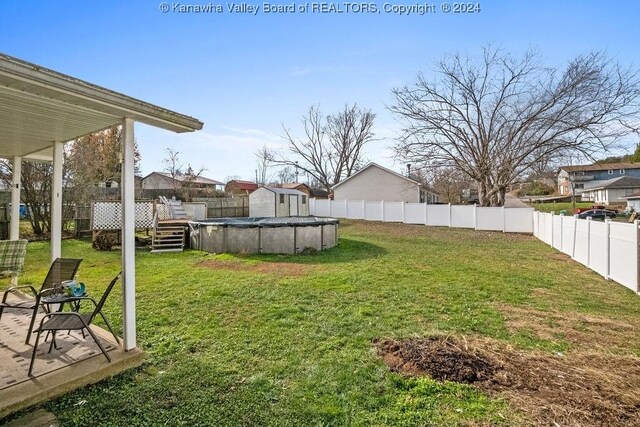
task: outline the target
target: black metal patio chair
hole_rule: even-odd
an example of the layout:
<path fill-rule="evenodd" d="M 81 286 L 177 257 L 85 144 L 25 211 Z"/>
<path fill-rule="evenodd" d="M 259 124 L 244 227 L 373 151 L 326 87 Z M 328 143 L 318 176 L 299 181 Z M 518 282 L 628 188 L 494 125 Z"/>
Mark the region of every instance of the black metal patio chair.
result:
<path fill-rule="evenodd" d="M 93 302 L 95 308 L 90 314 L 84 314 L 77 312 L 54 312 L 46 314 L 40 323 L 37 333 L 30 364 L 28 375 L 31 377 L 38 345 L 41 333 L 45 331 L 53 333 L 49 349 L 49 353 L 54 348 L 58 349 L 55 340 L 56 332 L 61 331 L 65 331 L 78 330 L 83 331 L 83 338 L 85 328 L 110 363 L 111 359 L 107 352 L 90 327 L 98 314 L 102 317 L 111 332 L 119 345 L 119 340 L 106 318 L 101 312 L 107 298 L 115 285 L 122 275 L 122 271 L 112 279 L 98 303 L 91 297 L 79 297 L 78 300 L 89 300 Z"/>
<path fill-rule="evenodd" d="M 24 309 L 33 311 L 25 343 L 29 344 L 38 310 L 41 304 L 41 299 L 43 295 L 52 290 L 55 286 L 59 286 L 64 281 L 73 279 L 83 259 L 61 258 L 57 258 L 51 265 L 47 274 L 39 291 L 36 290 L 34 286 L 30 285 L 13 286 L 4 291 L 3 297 L 0 303 L 0 320 L 5 309 Z M 33 300 L 7 301 L 9 294 L 21 290 L 30 290 L 34 297 Z"/>

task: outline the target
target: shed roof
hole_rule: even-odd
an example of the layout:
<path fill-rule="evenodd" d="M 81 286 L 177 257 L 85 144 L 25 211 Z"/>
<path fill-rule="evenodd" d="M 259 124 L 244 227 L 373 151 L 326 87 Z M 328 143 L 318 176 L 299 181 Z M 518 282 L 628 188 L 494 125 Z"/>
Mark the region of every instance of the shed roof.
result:
<path fill-rule="evenodd" d="M 121 123 L 123 118 L 129 118 L 135 121 L 176 132 L 187 132 L 202 129 L 203 123 L 196 119 L 125 95 L 67 75 L 0 53 L 0 157 L 22 156 L 29 159 L 40 160 L 51 160 L 53 141 L 66 142 L 80 137 Z"/>
<path fill-rule="evenodd" d="M 390 174 L 394 175 L 414 184 L 421 186 L 421 183 L 420 183 L 400 174 L 382 166 L 374 162 L 370 162 L 357 172 L 341 181 L 333 186 L 332 189 L 334 189 L 342 185 L 347 182 L 354 177 L 362 173 L 366 170 L 372 167 L 378 168 Z"/>
<path fill-rule="evenodd" d="M 264 187 L 259 187 L 268 190 L 276 194 L 285 194 L 302 195 L 306 195 L 305 193 L 298 190 L 282 188 L 272 187 L 262 186 Z"/>

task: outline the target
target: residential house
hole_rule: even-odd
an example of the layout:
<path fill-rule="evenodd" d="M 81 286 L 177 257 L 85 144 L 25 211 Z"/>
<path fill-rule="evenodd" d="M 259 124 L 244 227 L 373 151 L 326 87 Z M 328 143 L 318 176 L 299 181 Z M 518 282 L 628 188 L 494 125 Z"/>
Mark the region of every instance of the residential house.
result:
<path fill-rule="evenodd" d="M 640 193 L 636 193 L 636 194 L 626 197 L 625 198 L 627 202 L 627 208 L 631 208 L 632 210 L 636 212 L 640 212 Z"/>
<path fill-rule="evenodd" d="M 222 190 L 224 184 L 221 182 L 201 176 L 194 177 L 189 175 L 177 175 L 173 177 L 170 174 L 162 172 L 152 172 L 141 179 L 141 184 L 143 189 L 176 189 L 183 188 L 187 183 L 192 188 L 219 190 Z"/>
<path fill-rule="evenodd" d="M 640 192 L 640 178 L 624 176 L 602 181 L 593 181 L 585 183 L 581 195 L 582 200 L 590 201 L 596 204 L 601 204 L 605 205 L 614 204 L 626 203 L 628 197 Z"/>
<path fill-rule="evenodd" d="M 440 198 L 436 193 L 424 188 L 422 184 L 418 182 L 375 163 L 369 163 L 356 173 L 345 179 L 332 187 L 335 200 L 377 200 L 392 201 L 438 203 Z"/>
<path fill-rule="evenodd" d="M 269 187 L 261 187 L 249 194 L 249 217 L 278 217 L 301 216 L 309 216 L 309 210 L 308 195 L 298 190 Z"/>
<path fill-rule="evenodd" d="M 311 195 L 311 191 L 310 187 L 306 184 L 302 183 L 285 183 L 287 184 L 282 184 L 279 186 L 280 188 L 297 190 L 302 192 L 309 196 Z"/>
<path fill-rule="evenodd" d="M 232 180 L 226 183 L 224 191 L 231 197 L 238 196 L 246 196 L 253 192 L 253 191 L 257 190 L 258 186 L 256 183 L 250 181 L 236 180 Z"/>
<path fill-rule="evenodd" d="M 314 188 L 310 188 L 310 197 L 318 199 L 329 199 L 329 192 L 323 189 Z"/>
<path fill-rule="evenodd" d="M 587 165 L 568 166 L 564 166 L 560 168 L 557 180 L 559 195 L 572 195 L 575 188 L 575 195 L 580 195 L 585 187 L 591 187 L 599 185 L 598 182 L 602 182 L 621 177 L 629 177 L 640 178 L 640 163 L 620 162 L 622 163 L 607 163 Z"/>

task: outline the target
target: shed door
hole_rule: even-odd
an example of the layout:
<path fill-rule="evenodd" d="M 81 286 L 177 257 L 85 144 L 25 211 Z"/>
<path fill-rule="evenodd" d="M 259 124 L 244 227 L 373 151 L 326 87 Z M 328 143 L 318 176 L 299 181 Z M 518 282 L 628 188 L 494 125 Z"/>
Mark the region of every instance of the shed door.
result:
<path fill-rule="evenodd" d="M 289 195 L 289 204 L 290 216 L 297 216 L 299 215 L 298 210 L 298 205 L 297 196 L 295 195 Z"/>

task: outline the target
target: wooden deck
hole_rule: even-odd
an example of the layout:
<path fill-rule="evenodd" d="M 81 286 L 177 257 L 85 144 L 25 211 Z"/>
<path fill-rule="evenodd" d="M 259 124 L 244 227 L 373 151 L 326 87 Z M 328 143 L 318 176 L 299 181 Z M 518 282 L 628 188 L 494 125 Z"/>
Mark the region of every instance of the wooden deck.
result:
<path fill-rule="evenodd" d="M 44 342 L 44 334 L 40 339 L 34 367 L 33 377 L 27 376 L 35 335 L 31 338 L 31 345 L 24 344 L 31 312 L 24 310 L 6 310 L 0 321 L 0 419 L 16 411 L 50 399 L 86 385 L 98 382 L 108 377 L 142 364 L 144 355 L 140 349 L 125 352 L 115 341 L 110 333 L 98 327 L 91 327 L 107 350 L 112 360 L 110 364 L 88 334 L 83 338 L 81 332 L 75 332 L 58 334 L 56 339 L 59 349 L 54 349 L 48 354 L 49 344 Z M 35 325 L 39 324 L 40 314 Z"/>

